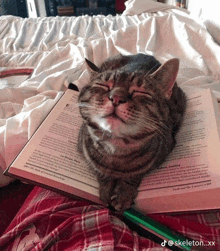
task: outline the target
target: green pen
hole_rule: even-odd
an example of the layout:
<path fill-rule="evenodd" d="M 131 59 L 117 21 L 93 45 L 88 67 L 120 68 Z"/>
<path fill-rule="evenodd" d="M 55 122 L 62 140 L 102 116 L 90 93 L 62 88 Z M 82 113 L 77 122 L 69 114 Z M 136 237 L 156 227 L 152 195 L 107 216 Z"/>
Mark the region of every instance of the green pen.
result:
<path fill-rule="evenodd" d="M 167 242 L 169 246 L 175 246 L 183 250 L 192 250 L 192 244 L 183 236 L 173 233 L 173 231 L 154 220 L 148 216 L 144 215 L 137 211 L 133 208 L 131 208 L 124 211 L 123 216 L 127 219 L 136 224 L 147 231 L 152 233 L 165 241 L 161 243 L 161 246 L 165 245 Z"/>

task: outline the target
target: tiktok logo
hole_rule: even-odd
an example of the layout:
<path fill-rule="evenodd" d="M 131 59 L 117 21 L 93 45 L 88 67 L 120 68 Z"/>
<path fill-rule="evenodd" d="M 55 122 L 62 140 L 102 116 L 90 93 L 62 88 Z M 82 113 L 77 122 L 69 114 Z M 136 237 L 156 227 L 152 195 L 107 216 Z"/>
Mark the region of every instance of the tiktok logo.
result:
<path fill-rule="evenodd" d="M 162 247 L 166 247 L 165 246 L 167 242 L 165 239 L 161 244 Z"/>

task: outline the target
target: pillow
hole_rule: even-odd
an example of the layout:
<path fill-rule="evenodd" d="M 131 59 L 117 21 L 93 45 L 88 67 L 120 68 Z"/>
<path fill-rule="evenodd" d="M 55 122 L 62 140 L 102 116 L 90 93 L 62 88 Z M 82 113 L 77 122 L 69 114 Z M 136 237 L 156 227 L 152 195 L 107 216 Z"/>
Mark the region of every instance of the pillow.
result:
<path fill-rule="evenodd" d="M 207 29 L 213 38 L 216 42 L 217 43 L 220 45 L 220 23 L 219 18 L 218 16 L 218 20 L 214 18 L 214 15 L 213 18 L 208 18 L 210 19 L 205 20 L 205 22 Z"/>
<path fill-rule="evenodd" d="M 220 28 L 219 7 L 216 0 L 203 1 L 199 0 L 195 0 L 193 1 L 189 1 L 188 10 L 189 10 L 191 15 L 195 18 L 198 18 L 203 21 L 204 24 L 206 25 L 207 29 L 215 41 L 219 44 L 220 44 Z"/>
<path fill-rule="evenodd" d="M 184 10 L 179 8 L 175 6 L 157 2 L 156 0 L 129 0 L 125 2 L 125 11 L 121 14 L 126 15 L 137 15 L 146 12 L 154 12 L 163 11 L 169 9 L 173 9 Z"/>

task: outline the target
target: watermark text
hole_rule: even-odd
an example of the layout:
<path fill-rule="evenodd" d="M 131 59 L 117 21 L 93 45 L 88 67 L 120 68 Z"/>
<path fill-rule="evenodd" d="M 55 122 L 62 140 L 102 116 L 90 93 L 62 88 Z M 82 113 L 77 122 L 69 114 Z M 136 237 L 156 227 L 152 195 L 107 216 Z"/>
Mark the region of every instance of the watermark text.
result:
<path fill-rule="evenodd" d="M 209 247 L 213 246 L 214 248 L 215 244 L 215 241 L 209 241 L 203 242 L 205 241 L 200 241 L 190 240 L 186 239 L 185 241 L 177 240 L 179 241 L 165 240 L 161 243 L 162 248 L 163 247 L 167 246 L 165 245 L 172 246 L 178 246 L 182 247 L 186 246 L 193 247 Z"/>

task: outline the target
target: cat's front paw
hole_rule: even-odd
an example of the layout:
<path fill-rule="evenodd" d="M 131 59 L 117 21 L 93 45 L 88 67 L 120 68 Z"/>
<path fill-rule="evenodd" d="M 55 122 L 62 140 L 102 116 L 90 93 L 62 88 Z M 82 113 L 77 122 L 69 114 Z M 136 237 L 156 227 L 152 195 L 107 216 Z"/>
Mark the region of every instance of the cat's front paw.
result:
<path fill-rule="evenodd" d="M 134 202 L 134 200 L 136 197 L 138 193 L 137 189 L 129 184 L 122 182 L 122 184 L 117 185 L 114 190 L 114 192 L 110 199 L 111 200 L 110 204 L 118 211 L 123 211 L 131 207 L 131 206 Z"/>
<path fill-rule="evenodd" d="M 138 193 L 137 189 L 141 180 L 140 177 L 135 177 L 131 180 L 113 179 L 109 177 L 105 178 L 105 177 L 98 176 L 99 185 L 100 185 L 99 191 L 100 195 L 100 199 L 107 204 L 112 206 L 118 211 L 123 211 L 131 207 Z"/>
<path fill-rule="evenodd" d="M 107 179 L 102 178 L 104 179 L 99 178 L 99 186 L 100 184 L 99 192 L 100 198 L 103 202 L 107 204 L 107 205 L 111 203 L 111 200 L 110 199 L 112 195 L 112 193 L 114 189 L 115 184 L 115 180 L 106 178 Z"/>

